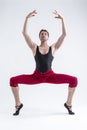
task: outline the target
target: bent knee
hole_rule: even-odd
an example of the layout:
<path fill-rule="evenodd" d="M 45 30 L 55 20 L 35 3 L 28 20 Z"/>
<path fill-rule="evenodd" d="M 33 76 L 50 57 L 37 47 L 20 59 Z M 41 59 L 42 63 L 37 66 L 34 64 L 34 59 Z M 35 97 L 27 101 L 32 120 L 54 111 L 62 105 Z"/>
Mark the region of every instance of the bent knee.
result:
<path fill-rule="evenodd" d="M 77 77 L 73 77 L 71 82 L 69 86 L 70 87 L 72 88 L 77 87 L 78 83 L 78 81 Z"/>
<path fill-rule="evenodd" d="M 11 77 L 10 80 L 10 86 L 13 87 L 17 87 L 17 84 L 15 82 L 15 77 Z"/>

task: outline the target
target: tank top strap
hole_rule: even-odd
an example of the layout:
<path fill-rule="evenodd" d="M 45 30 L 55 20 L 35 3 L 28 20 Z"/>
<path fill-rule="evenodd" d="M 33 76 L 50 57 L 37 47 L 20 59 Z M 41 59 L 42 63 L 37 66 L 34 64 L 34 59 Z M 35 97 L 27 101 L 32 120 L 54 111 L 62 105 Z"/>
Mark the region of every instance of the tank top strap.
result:
<path fill-rule="evenodd" d="M 52 55 L 52 49 L 50 45 L 49 50 L 49 51 Z"/>
<path fill-rule="evenodd" d="M 51 45 L 49 48 L 49 51 L 51 51 Z"/>
<path fill-rule="evenodd" d="M 37 44 L 36 52 L 39 52 L 39 46 Z"/>

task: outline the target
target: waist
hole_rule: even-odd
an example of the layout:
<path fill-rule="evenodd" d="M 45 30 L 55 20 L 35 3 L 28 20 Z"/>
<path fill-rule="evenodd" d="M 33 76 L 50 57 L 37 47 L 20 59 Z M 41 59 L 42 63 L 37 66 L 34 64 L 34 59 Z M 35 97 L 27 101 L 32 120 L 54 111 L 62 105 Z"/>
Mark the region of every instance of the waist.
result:
<path fill-rule="evenodd" d="M 49 76 L 49 75 L 54 73 L 52 69 L 48 70 L 50 71 L 45 72 L 41 72 L 36 69 L 34 72 L 36 74 L 40 76 Z"/>
<path fill-rule="evenodd" d="M 41 73 L 46 73 L 52 70 L 51 67 L 36 67 L 36 70 Z"/>

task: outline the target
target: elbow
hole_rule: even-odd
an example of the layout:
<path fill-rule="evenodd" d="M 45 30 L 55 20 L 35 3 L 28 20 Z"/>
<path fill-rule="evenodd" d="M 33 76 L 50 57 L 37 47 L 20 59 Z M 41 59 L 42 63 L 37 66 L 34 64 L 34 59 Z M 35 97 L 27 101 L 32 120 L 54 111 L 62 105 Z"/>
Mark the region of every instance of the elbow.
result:
<path fill-rule="evenodd" d="M 65 33 L 65 37 L 67 35 L 66 31 Z"/>
<path fill-rule="evenodd" d="M 66 36 L 66 30 L 64 33 L 64 36 Z"/>
<path fill-rule="evenodd" d="M 26 34 L 23 30 L 22 33 L 24 37 Z"/>
<path fill-rule="evenodd" d="M 63 34 L 63 35 L 65 38 L 67 34 L 66 33 L 65 31 Z"/>
<path fill-rule="evenodd" d="M 24 31 L 22 31 L 23 36 L 24 35 Z"/>
<path fill-rule="evenodd" d="M 27 37 L 28 35 L 26 31 L 24 30 L 23 29 L 22 33 L 24 37 Z"/>
<path fill-rule="evenodd" d="M 62 34 L 64 35 L 62 35 L 64 39 L 66 37 L 66 33 L 66 32 Z"/>

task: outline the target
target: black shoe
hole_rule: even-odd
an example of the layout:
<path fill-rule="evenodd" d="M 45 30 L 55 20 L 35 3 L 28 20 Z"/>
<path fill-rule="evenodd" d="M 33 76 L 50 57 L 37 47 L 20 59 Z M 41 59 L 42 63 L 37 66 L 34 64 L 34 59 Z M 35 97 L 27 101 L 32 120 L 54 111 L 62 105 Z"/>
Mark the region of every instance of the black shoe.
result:
<path fill-rule="evenodd" d="M 76 113 L 72 112 L 71 107 L 72 109 L 72 106 L 68 106 L 65 102 L 64 105 L 66 109 L 67 109 L 69 114 L 74 115 Z"/>
<path fill-rule="evenodd" d="M 14 116 L 19 115 L 20 110 L 23 106 L 23 104 L 20 104 L 20 106 L 15 106 L 16 110 L 15 114 L 14 112 L 13 114 Z"/>

